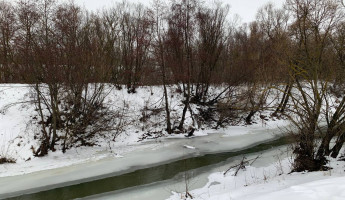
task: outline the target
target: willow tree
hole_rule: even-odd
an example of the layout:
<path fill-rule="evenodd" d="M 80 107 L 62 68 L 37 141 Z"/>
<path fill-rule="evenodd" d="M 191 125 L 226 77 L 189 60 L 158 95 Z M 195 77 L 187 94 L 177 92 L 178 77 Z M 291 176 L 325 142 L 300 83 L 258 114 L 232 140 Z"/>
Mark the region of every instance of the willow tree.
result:
<path fill-rule="evenodd" d="M 331 75 L 329 69 L 331 61 L 327 55 L 328 50 L 331 49 L 330 38 L 342 17 L 339 11 L 339 4 L 333 0 L 288 0 L 287 5 L 294 17 L 294 21 L 290 27 L 293 41 L 294 54 L 290 58 L 290 68 L 296 91 L 291 97 L 294 108 L 294 114 L 291 118 L 298 131 L 295 135 L 297 142 L 294 151 L 296 157 L 294 162 L 296 171 L 310 170 L 311 171 L 324 169 L 326 152 L 325 149 L 329 144 L 333 134 L 331 132 L 333 120 L 329 120 L 330 113 L 326 112 L 326 116 L 328 124 L 328 130 L 324 132 L 320 123 L 322 119 L 325 115 L 323 105 L 330 106 L 328 103 L 329 96 L 328 91 L 329 82 Z M 323 140 L 321 145 L 317 142 L 320 136 Z M 336 117 L 338 112 L 336 110 L 332 115 Z M 342 104 L 337 105 L 333 104 L 338 109 Z"/>

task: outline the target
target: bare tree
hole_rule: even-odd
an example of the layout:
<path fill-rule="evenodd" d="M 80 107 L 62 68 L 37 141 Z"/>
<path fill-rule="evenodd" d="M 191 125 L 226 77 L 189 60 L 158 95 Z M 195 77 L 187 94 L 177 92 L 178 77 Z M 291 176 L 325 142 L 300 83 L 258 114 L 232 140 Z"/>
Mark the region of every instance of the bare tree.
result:
<path fill-rule="evenodd" d="M 216 4 L 214 8 L 200 8 L 197 15 L 198 27 L 198 39 L 197 43 L 198 53 L 198 58 L 199 72 L 194 100 L 199 101 L 203 101 L 205 102 L 214 73 L 219 67 L 221 55 L 225 47 L 226 39 L 226 18 L 228 13 L 229 7 L 227 4 L 224 8 L 221 4 Z"/>
<path fill-rule="evenodd" d="M 194 0 L 183 0 L 179 1 L 172 1 L 171 10 L 171 15 L 168 22 L 169 26 L 168 32 L 169 58 L 170 67 L 173 72 L 175 77 L 175 81 L 182 84 L 183 90 L 183 94 L 185 98 L 184 102 L 184 107 L 178 129 L 182 131 L 184 128 L 184 124 L 186 116 L 187 111 L 190 107 L 191 94 L 192 86 L 192 72 L 194 68 L 194 51 L 193 46 L 195 43 L 195 34 L 196 28 L 195 26 L 196 22 L 197 2 Z"/>
<path fill-rule="evenodd" d="M 121 18 L 121 33 L 121 40 L 122 60 L 121 64 L 124 69 L 124 77 L 127 87 L 129 93 L 134 93 L 136 88 L 139 83 L 143 69 L 147 61 L 148 57 L 148 49 L 150 45 L 151 37 L 151 24 L 148 18 L 147 11 L 141 4 L 137 5 L 133 10 L 131 7 L 132 5 L 125 2 L 121 4 L 122 9 Z"/>
<path fill-rule="evenodd" d="M 17 28 L 17 21 L 14 8 L 13 5 L 5 1 L 1 1 L 0 4 L 0 36 L 1 40 L 0 47 L 0 79 L 4 82 L 8 82 L 13 81 L 13 63 L 14 55 L 13 51 L 14 49 L 13 44 Z"/>
<path fill-rule="evenodd" d="M 294 48 L 296 49 L 295 54 L 290 59 L 290 65 L 294 75 L 292 77 L 296 85 L 297 93 L 292 95 L 291 97 L 297 118 L 290 117 L 298 129 L 298 133 L 295 136 L 297 140 L 297 144 L 294 151 L 296 153 L 295 166 L 295 171 L 312 170 L 321 170 L 326 161 L 324 151 L 325 144 L 321 144 L 318 156 L 315 150 L 317 147 L 317 137 L 328 138 L 330 132 L 323 133 L 320 126 L 320 122 L 322 115 L 322 107 L 325 103 L 327 96 L 327 90 L 329 83 L 329 74 L 324 73 L 327 66 L 327 58 L 325 53 L 329 46 L 329 39 L 341 16 L 338 14 L 338 5 L 335 1 L 295 0 L 290 0 L 286 2 L 296 21 L 291 26 L 291 31 L 295 38 Z"/>
<path fill-rule="evenodd" d="M 154 23 L 154 27 L 155 39 L 153 43 L 154 52 L 155 60 L 155 65 L 159 66 L 161 70 L 162 78 L 163 92 L 165 103 L 166 121 L 166 125 L 168 134 L 171 134 L 172 132 L 171 117 L 170 113 L 169 98 L 167 88 L 167 76 L 166 51 L 166 43 L 165 45 L 167 35 L 166 31 L 164 27 L 166 26 L 165 20 L 166 16 L 165 12 L 167 9 L 163 2 L 159 0 L 155 0 L 153 6 L 152 15 Z"/>
<path fill-rule="evenodd" d="M 272 115 L 276 115 L 279 113 L 284 113 L 290 97 L 291 95 L 292 86 L 293 82 L 288 74 L 289 65 L 287 64 L 288 62 L 286 58 L 289 57 L 290 49 L 289 47 L 290 43 L 290 39 L 288 33 L 289 24 L 288 23 L 289 19 L 289 15 L 287 11 L 283 9 L 275 9 L 272 3 L 268 3 L 258 11 L 257 18 L 260 28 L 264 35 L 266 46 L 269 47 L 265 49 L 266 53 L 270 56 L 272 70 L 270 75 L 276 76 L 276 80 L 278 80 L 278 84 L 284 83 L 286 88 L 282 91 L 283 95 L 280 102 L 275 111 Z M 279 76 L 283 73 L 283 77 Z M 280 81 L 281 80 L 285 80 L 282 82 Z"/>

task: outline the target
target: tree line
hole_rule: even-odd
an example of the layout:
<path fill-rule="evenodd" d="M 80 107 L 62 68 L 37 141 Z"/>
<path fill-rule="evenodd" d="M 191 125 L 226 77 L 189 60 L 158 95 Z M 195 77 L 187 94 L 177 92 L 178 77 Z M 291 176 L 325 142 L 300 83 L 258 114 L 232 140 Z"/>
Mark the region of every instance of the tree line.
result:
<path fill-rule="evenodd" d="M 211 83 L 217 83 L 230 82 L 237 78 L 236 82 L 253 82 L 257 74 L 270 74 L 270 79 L 280 80 L 277 76 L 280 67 L 275 50 L 281 48 L 283 44 L 279 42 L 287 30 L 287 17 L 283 10 L 275 10 L 271 4 L 267 6 L 258 13 L 258 21 L 238 27 L 232 24 L 228 17 L 229 6 L 218 2 L 208 6 L 203 5 L 202 2 L 190 0 L 170 1 L 153 1 L 149 8 L 141 4 L 131 4 L 125 1 L 114 6 L 95 13 L 83 9 L 73 2 L 61 3 L 56 0 L 45 0 L 35 1 L 31 0 L 7 1 L 2 0 L 1 5 L 0 25 L 1 42 L 0 61 L 1 71 L 0 82 L 5 83 L 46 83 L 50 81 L 61 82 L 80 81 L 113 83 L 119 85 L 126 85 L 128 92 L 135 92 L 135 88 L 142 85 L 155 84 L 161 84 L 162 80 L 152 78 L 157 77 L 155 73 L 161 74 L 160 50 L 164 52 L 166 83 L 198 83 L 197 90 L 199 95 L 206 94 Z"/>

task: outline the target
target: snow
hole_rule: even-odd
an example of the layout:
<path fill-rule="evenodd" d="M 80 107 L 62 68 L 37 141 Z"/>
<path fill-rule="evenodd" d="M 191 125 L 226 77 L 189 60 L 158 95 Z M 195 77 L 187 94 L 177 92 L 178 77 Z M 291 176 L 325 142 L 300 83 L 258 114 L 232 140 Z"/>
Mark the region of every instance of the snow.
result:
<path fill-rule="evenodd" d="M 146 185 L 139 187 L 131 188 L 121 191 L 112 192 L 93 196 L 86 199 L 93 199 L 112 200 L 110 199 L 123 200 L 129 199 L 136 200 L 146 199 L 157 200 L 166 199 L 171 195 L 171 191 L 174 191 L 176 194 L 176 199 L 181 199 L 181 195 L 185 189 L 185 173 L 181 173 L 172 179 L 155 183 L 154 184 Z M 242 157 L 238 155 L 238 157 L 229 158 L 227 161 L 214 165 L 204 167 L 189 171 L 187 173 L 190 178 L 188 181 L 188 186 L 193 193 L 195 189 L 201 188 L 208 184 L 212 187 L 217 185 L 217 181 L 213 182 L 209 182 L 209 176 L 215 173 L 224 176 L 219 172 L 223 172 L 231 166 L 237 164 L 241 161 Z M 264 167 L 268 166 L 272 162 L 276 161 L 277 155 L 284 154 L 279 148 L 276 148 L 260 153 L 260 159 L 255 162 L 255 166 Z M 253 153 L 255 154 L 246 155 L 248 159 L 256 157 L 259 153 Z M 285 146 L 281 148 L 285 150 Z"/>
<path fill-rule="evenodd" d="M 104 138 L 96 138 L 99 146 L 74 148 L 70 149 L 64 154 L 59 149 L 55 152 L 50 152 L 47 156 L 40 158 L 33 156 L 32 148 L 37 148 L 39 144 L 38 140 L 33 139 L 39 131 L 35 119 L 35 106 L 31 103 L 32 98 L 29 85 L 12 84 L 0 86 L 0 110 L 2 111 L 0 115 L 1 155 L 17 159 L 15 164 L 0 164 L 0 196 L 11 193 L 27 190 L 40 190 L 44 188 L 69 182 L 79 182 L 94 178 L 104 177 L 116 173 L 125 173 L 140 168 L 180 159 L 186 157 L 246 148 L 261 142 L 274 139 L 279 136 L 272 133 L 283 132 L 276 126 L 277 122 L 287 125 L 286 121 L 277 121 L 267 125 L 257 124 L 246 127 L 229 127 L 225 129 L 212 130 L 204 128 L 194 132 L 194 137 L 186 138 L 183 134 L 159 137 L 155 139 L 148 139 L 138 142 L 145 132 L 155 132 L 164 128 L 161 123 L 164 112 L 151 116 L 146 123 L 141 123 L 142 112 L 150 112 L 145 107 L 152 109 L 159 108 L 163 106 L 161 87 L 157 86 L 137 88 L 137 94 L 129 94 L 124 90 L 112 90 L 106 101 L 114 109 L 125 110 L 123 122 L 126 126 L 124 133 L 119 135 L 113 142 L 111 133 Z M 182 113 L 181 95 L 172 93 L 173 87 L 170 87 L 170 98 L 173 120 Z M 191 117 L 186 115 L 186 124 L 192 124 Z"/>
<path fill-rule="evenodd" d="M 239 163 L 243 157 L 237 157 L 219 165 L 206 167 L 206 169 L 198 169 L 201 173 L 192 171 L 187 172 L 190 176 L 190 180 L 188 180 L 189 193 L 197 200 L 258 200 L 277 200 L 275 199 L 289 200 L 293 199 L 322 200 L 344 199 L 345 176 L 344 172 L 345 162 L 332 159 L 328 165 L 334 169 L 324 172 L 314 172 L 290 173 L 291 169 L 292 157 L 289 145 L 262 152 L 259 159 L 254 162 L 251 166 L 247 166 L 245 170 L 240 170 L 237 176 L 234 176 L 235 168 L 225 175 L 224 172 L 230 167 Z M 177 200 L 184 199 L 185 187 L 184 174 L 181 174 L 171 180 L 165 181 L 145 186 L 133 188 L 118 192 L 96 195 L 86 199 L 112 199 L 123 200 L 131 198 L 132 200 L 143 199 L 150 199 L 154 200 L 158 199 Z M 246 155 L 247 159 L 253 159 L 259 154 L 255 153 L 250 155 Z"/>
<path fill-rule="evenodd" d="M 344 176 L 339 178 L 331 178 L 324 180 L 313 181 L 305 184 L 290 186 L 289 188 L 274 192 L 254 197 L 258 200 L 273 199 L 289 200 L 294 199 L 316 200 L 323 199 L 329 199 L 336 200 L 345 199 L 345 180 Z"/>
<path fill-rule="evenodd" d="M 189 149 L 196 149 L 196 147 L 186 145 L 182 145 L 186 148 Z"/>
<path fill-rule="evenodd" d="M 277 137 L 269 132 L 261 130 L 256 131 L 254 135 L 249 135 L 226 137 L 222 134 L 212 134 L 205 136 L 196 137 L 191 139 L 173 138 L 162 138 L 160 142 L 150 141 L 138 145 L 131 151 L 120 154 L 124 157 L 118 158 L 116 156 L 102 152 L 96 156 L 91 156 L 87 158 L 76 158 L 73 164 L 74 157 L 68 153 L 61 158 L 62 154 L 58 153 L 49 155 L 45 160 L 39 160 L 25 163 L 27 165 L 13 165 L 7 164 L 0 166 L 8 169 L 3 171 L 6 176 L 10 173 L 18 173 L 23 175 L 7 176 L 0 179 L 0 195 L 5 196 L 18 191 L 33 190 L 37 191 L 53 185 L 60 185 L 70 181 L 75 183 L 87 181 L 91 179 L 95 179 L 131 172 L 137 169 L 170 162 L 184 158 L 211 153 L 243 149 L 253 145 L 259 142 L 263 142 Z M 41 164 L 49 168 L 43 171 L 29 171 L 33 168 L 37 170 L 36 164 Z M 67 161 L 70 162 L 68 166 L 57 168 L 55 166 Z M 194 149 L 188 149 L 181 145 L 181 142 L 185 142 L 186 146 L 195 147 Z M 69 160 L 65 159 L 67 155 L 70 155 Z M 50 165 L 46 165 L 48 160 L 51 161 Z M 79 150 L 84 152 L 84 149 Z"/>
<path fill-rule="evenodd" d="M 6 85 L 2 84 L 0 90 L 0 155 L 16 159 L 16 164 L 0 164 L 0 197 L 26 190 L 36 191 L 69 183 L 76 183 L 117 174 L 123 174 L 141 168 L 169 162 L 183 158 L 213 153 L 239 150 L 281 136 L 289 126 L 288 121 L 272 119 L 248 126 L 230 126 L 216 130 L 206 127 L 202 127 L 194 132 L 195 137 L 185 138 L 184 134 L 149 138 L 141 140 L 144 133 L 162 130 L 164 123 L 164 111 L 151 116 L 152 109 L 160 109 L 163 105 L 161 87 L 157 86 L 139 88 L 136 94 L 129 94 L 124 90 L 113 90 L 107 98 L 107 104 L 112 105 L 112 109 L 122 110 L 124 115 L 122 123 L 124 133 L 112 140 L 113 134 L 95 139 L 100 146 L 71 148 L 64 154 L 59 150 L 41 158 L 34 157 L 31 150 L 39 145 L 38 140 L 33 139 L 39 131 L 36 127 L 35 112 L 29 85 L 14 84 Z M 236 200 L 265 199 L 304 199 L 308 200 L 321 199 L 345 199 L 345 192 L 344 162 L 331 160 L 330 166 L 334 169 L 328 172 L 296 173 L 288 174 L 291 170 L 291 152 L 274 149 L 266 152 L 251 166 L 247 166 L 245 170 L 241 170 L 237 176 L 233 176 L 234 170 L 225 175 L 223 173 L 232 165 L 237 164 L 243 159 L 239 157 L 215 168 L 208 168 L 197 176 L 192 178 L 190 192 L 195 199 L 223 200 L 228 199 Z M 166 199 L 175 200 L 180 199 L 184 191 L 185 185 L 181 178 L 137 188 L 135 192 L 126 191 L 115 194 L 102 194 L 102 199 L 144 199 Z M 181 95 L 172 92 L 172 86 L 169 91 L 172 113 L 172 122 L 176 125 L 176 119 L 181 113 Z M 193 125 L 191 117 L 187 115 L 186 126 Z M 149 115 L 144 124 L 141 119 L 144 115 Z M 251 159 L 257 155 L 253 154 L 246 158 Z"/>
<path fill-rule="evenodd" d="M 336 200 L 345 199 L 345 176 L 344 172 L 345 162 L 332 159 L 329 165 L 334 169 L 327 172 L 319 172 L 289 173 L 291 170 L 291 157 L 288 156 L 291 152 L 278 155 L 279 159 L 267 166 L 247 166 L 245 170 L 240 170 L 238 175 L 234 177 L 235 168 L 228 174 L 224 175 L 224 171 L 216 172 L 209 174 L 207 183 L 202 187 L 188 192 L 193 195 L 193 199 L 202 200 L 206 199 L 211 200 L 262 200 L 274 200 L 278 199 L 283 200 L 299 199 L 308 200 L 319 200 L 323 199 Z M 173 195 L 167 199 L 172 200 L 181 199 L 182 195 L 184 198 L 184 190 L 172 191 Z"/>
<path fill-rule="evenodd" d="M 127 153 L 157 145 L 153 144 L 147 145 L 150 138 L 144 141 L 138 142 L 144 133 L 160 131 L 164 129 L 164 111 L 149 117 L 145 123 L 141 123 L 140 119 L 144 113 L 149 115 L 152 109 L 157 109 L 162 108 L 164 104 L 162 96 L 162 87 L 158 86 L 150 86 L 138 88 L 136 94 L 128 94 L 126 90 L 115 90 L 107 89 L 111 91 L 106 100 L 106 104 L 110 105 L 112 109 L 123 110 L 123 118 L 119 127 L 123 129 L 123 133 L 118 135 L 113 142 L 113 134 L 105 134 L 105 137 L 96 138 L 96 143 L 100 146 L 75 148 L 69 149 L 64 155 L 59 148 L 56 152 L 50 152 L 47 157 L 39 158 L 33 156 L 32 148 L 37 149 L 39 145 L 39 141 L 34 139 L 41 132 L 37 127 L 37 123 L 35 109 L 32 99 L 33 98 L 30 85 L 22 84 L 0 84 L 0 156 L 10 157 L 16 159 L 16 164 L 8 164 L 0 165 L 0 177 L 12 176 L 26 174 L 44 170 L 58 168 L 91 162 L 95 162 L 109 157 L 114 158 L 121 157 L 116 155 L 125 156 Z M 252 138 L 250 144 L 275 137 L 270 134 L 277 131 L 278 124 L 286 126 L 287 122 L 283 120 L 269 122 L 266 124 L 257 124 L 247 127 L 228 127 L 224 129 L 212 130 L 206 127 L 203 127 L 194 133 L 195 137 L 206 136 L 211 133 L 224 133 L 224 137 L 234 137 L 244 135 L 254 135 L 268 130 L 269 133 L 261 138 L 257 137 Z M 183 105 L 181 103 L 182 95 L 174 92 L 175 87 L 169 87 L 169 97 L 173 125 L 177 124 L 177 117 L 181 115 Z M 152 139 L 153 143 L 164 140 L 182 138 L 187 142 L 194 138 L 185 138 L 183 134 L 169 136 L 165 135 L 157 139 Z M 223 151 L 227 148 L 220 146 L 219 148 L 212 145 L 204 145 L 208 147 L 201 151 L 212 152 Z M 192 121 L 190 115 L 186 115 L 186 126 L 191 125 Z M 243 145 L 234 144 L 232 148 L 241 148 Z M 222 88 L 213 88 L 212 91 L 217 92 Z M 185 142 L 185 145 L 199 148 L 199 147 L 191 145 Z"/>

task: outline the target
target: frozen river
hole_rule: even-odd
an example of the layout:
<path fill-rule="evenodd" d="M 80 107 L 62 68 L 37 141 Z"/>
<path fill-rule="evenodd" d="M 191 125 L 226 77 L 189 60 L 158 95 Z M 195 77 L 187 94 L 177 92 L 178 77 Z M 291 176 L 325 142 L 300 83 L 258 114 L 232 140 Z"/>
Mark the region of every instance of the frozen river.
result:
<path fill-rule="evenodd" d="M 222 134 L 211 134 L 206 136 L 187 139 L 183 138 L 168 138 L 152 142 L 146 142 L 147 148 L 142 148 L 139 150 L 130 152 L 122 158 L 109 157 L 99 161 L 87 163 L 56 169 L 43 171 L 24 175 L 0 178 L 0 198 L 27 199 L 73 199 L 75 198 L 128 199 L 130 194 L 131 199 L 162 199 L 169 197 L 172 191 L 178 191 L 185 187 L 183 177 L 187 175 L 191 177 L 190 182 L 191 189 L 199 187 L 206 183 L 208 174 L 215 170 L 220 171 L 238 160 L 244 154 L 257 154 L 257 152 L 266 151 L 265 155 L 257 164 L 262 164 L 271 162 L 273 150 L 267 151 L 268 150 L 278 146 L 284 145 L 285 141 L 281 139 L 278 140 L 280 129 L 271 129 L 270 131 L 254 130 L 249 134 L 234 136 L 226 136 Z"/>

